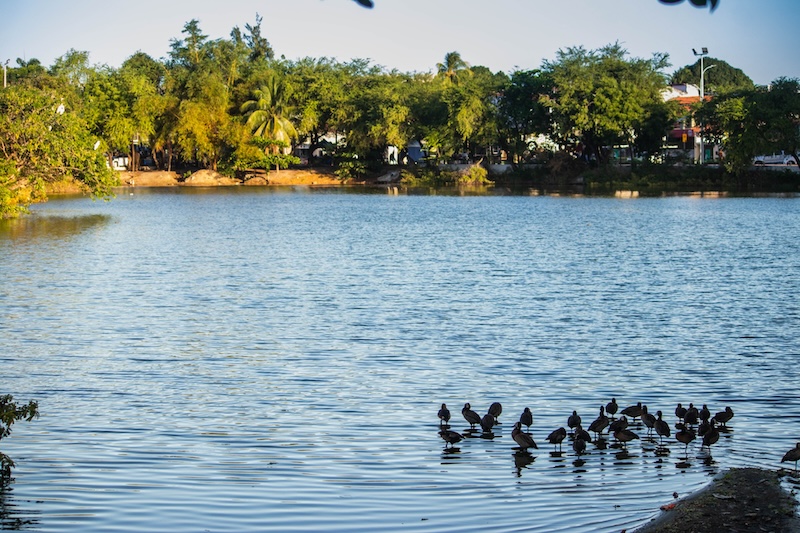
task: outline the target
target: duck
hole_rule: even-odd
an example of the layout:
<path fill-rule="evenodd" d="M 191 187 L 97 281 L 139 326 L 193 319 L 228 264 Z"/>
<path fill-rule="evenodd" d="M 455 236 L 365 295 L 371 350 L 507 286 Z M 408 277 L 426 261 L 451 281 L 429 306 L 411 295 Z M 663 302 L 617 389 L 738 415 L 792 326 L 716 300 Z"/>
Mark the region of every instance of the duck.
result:
<path fill-rule="evenodd" d="M 625 408 L 621 412 L 621 414 L 631 417 L 635 423 L 636 418 L 640 417 L 642 413 L 642 403 L 638 401 L 636 405 L 631 405 Z"/>
<path fill-rule="evenodd" d="M 640 437 L 634 432 L 624 428 L 614 431 L 614 436 L 616 440 L 622 443 L 624 448 L 627 449 L 627 443 Z"/>
<path fill-rule="evenodd" d="M 573 449 L 578 456 L 580 456 L 585 453 L 586 449 L 586 441 L 582 438 L 575 438 L 572 443 Z"/>
<path fill-rule="evenodd" d="M 647 434 L 651 435 L 655 424 L 656 418 L 653 414 L 649 413 L 646 405 L 642 405 L 642 411 L 640 417 L 642 421 L 647 428 Z"/>
<path fill-rule="evenodd" d="M 555 446 L 558 446 L 561 450 L 561 445 L 563 441 L 567 436 L 567 432 L 564 427 L 560 427 L 553 431 L 547 436 L 546 440 Z"/>
<path fill-rule="evenodd" d="M 601 405 L 598 418 L 591 422 L 588 428 L 588 430 L 595 433 L 597 438 L 599 438 L 599 434 L 608 426 L 610 422 L 608 418 L 605 413 L 605 408 Z"/>
<path fill-rule="evenodd" d="M 785 462 L 789 462 L 793 461 L 795 464 L 795 473 L 797 473 L 797 464 L 800 459 L 800 442 L 798 442 L 795 447 L 787 452 L 782 458 L 781 463 Z"/>
<path fill-rule="evenodd" d="M 668 423 L 662 419 L 662 411 L 658 410 L 656 415 L 657 417 L 654 426 L 655 432 L 659 435 L 661 444 L 663 445 L 663 437 L 670 437 L 670 428 Z"/>
<path fill-rule="evenodd" d="M 511 434 L 512 438 L 519 446 L 521 452 L 525 452 L 529 448 L 539 449 L 531 435 L 522 431 L 520 422 L 516 422 L 512 430 Z"/>
<path fill-rule="evenodd" d="M 689 406 L 686 413 L 684 417 L 685 424 L 690 426 L 698 424 L 699 416 L 699 412 L 697 408 L 690 402 Z"/>
<path fill-rule="evenodd" d="M 623 414 L 620 418 L 610 423 L 609 428 L 609 432 L 613 434 L 616 431 L 620 429 L 624 429 L 628 427 L 628 418 Z"/>
<path fill-rule="evenodd" d="M 685 454 L 688 454 L 688 444 L 695 440 L 696 436 L 695 432 L 690 428 L 685 428 L 676 433 L 675 438 L 680 442 L 685 444 Z"/>
<path fill-rule="evenodd" d="M 525 407 L 520 417 L 520 423 L 526 426 L 528 432 L 530 432 L 530 427 L 533 421 L 532 413 L 529 407 Z"/>
<path fill-rule="evenodd" d="M 439 433 L 441 437 L 446 443 L 446 449 L 449 445 L 451 449 L 454 445 L 460 441 L 464 438 L 463 435 L 451 430 L 447 429 L 442 429 Z"/>
<path fill-rule="evenodd" d="M 591 442 L 591 436 L 588 431 L 584 430 L 580 424 L 574 430 L 574 439 L 578 439 L 583 440 L 587 442 Z"/>
<path fill-rule="evenodd" d="M 470 425 L 472 429 L 481 422 L 481 418 L 478 413 L 471 409 L 470 403 L 466 403 L 462 409 L 462 414 L 465 419 Z"/>
<path fill-rule="evenodd" d="M 576 410 L 573 410 L 573 414 L 569 416 L 567 422 L 569 428 L 575 430 L 573 429 L 581 424 L 581 417 L 578 415 Z"/>
<path fill-rule="evenodd" d="M 493 416 L 495 425 L 500 423 L 498 419 L 502 411 L 502 407 L 501 403 L 497 402 L 493 402 L 490 406 L 487 413 Z"/>
<path fill-rule="evenodd" d="M 720 434 L 716 427 L 716 420 L 712 419 L 710 423 L 710 427 L 703 437 L 702 446 L 708 447 L 709 455 L 711 454 L 711 445 L 715 444 L 719 440 Z"/>
<path fill-rule="evenodd" d="M 440 425 L 448 425 L 449 421 L 451 417 L 451 414 L 445 403 L 442 403 L 440 410 L 438 412 L 438 417 L 440 420 Z"/>
<path fill-rule="evenodd" d="M 706 404 L 703 404 L 701 409 L 699 411 L 699 417 L 701 421 L 705 421 L 706 422 L 710 419 L 711 415 L 710 411 L 707 406 Z"/>
<path fill-rule="evenodd" d="M 717 422 L 721 423 L 723 427 L 727 427 L 726 425 L 729 420 L 734 417 L 734 413 L 731 407 L 727 406 L 724 411 L 717 412 L 713 417 Z"/>
<path fill-rule="evenodd" d="M 480 423 L 482 430 L 486 433 L 490 433 L 492 428 L 495 424 L 495 419 L 492 414 L 488 413 L 481 418 Z"/>
<path fill-rule="evenodd" d="M 615 415 L 618 411 L 619 406 L 618 405 L 615 398 L 612 397 L 612 400 L 606 404 L 605 410 L 607 414 L 608 415 L 613 419 Z"/>
<path fill-rule="evenodd" d="M 687 410 L 679 401 L 675 410 L 675 414 L 679 421 L 683 423 Z"/>

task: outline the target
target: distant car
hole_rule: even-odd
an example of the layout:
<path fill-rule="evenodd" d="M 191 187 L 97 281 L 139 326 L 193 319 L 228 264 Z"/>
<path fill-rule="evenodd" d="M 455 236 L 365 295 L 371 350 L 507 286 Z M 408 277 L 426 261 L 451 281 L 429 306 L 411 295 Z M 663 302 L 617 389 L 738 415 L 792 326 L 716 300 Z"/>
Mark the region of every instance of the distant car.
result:
<path fill-rule="evenodd" d="M 798 163 L 793 155 L 785 154 L 782 151 L 780 154 L 764 155 L 756 156 L 753 161 L 753 165 L 793 165 L 797 166 Z"/>

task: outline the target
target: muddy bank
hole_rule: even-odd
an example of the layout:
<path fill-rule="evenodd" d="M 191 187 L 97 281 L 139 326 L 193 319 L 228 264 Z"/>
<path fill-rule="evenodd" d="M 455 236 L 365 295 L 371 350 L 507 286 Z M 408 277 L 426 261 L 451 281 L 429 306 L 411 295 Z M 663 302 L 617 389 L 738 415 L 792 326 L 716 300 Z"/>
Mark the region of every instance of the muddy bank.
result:
<path fill-rule="evenodd" d="M 247 174 L 241 179 L 228 177 L 210 170 L 202 170 L 186 175 L 181 175 L 177 172 L 157 171 L 141 171 L 133 172 L 123 171 L 118 173 L 120 186 L 129 187 L 218 186 L 230 186 L 243 185 L 256 186 L 279 185 L 341 185 L 342 181 L 331 171 L 316 169 L 287 169 L 278 171 L 262 172 L 255 172 Z"/>
<path fill-rule="evenodd" d="M 793 496 L 781 487 L 779 474 L 773 471 L 755 468 L 739 468 L 730 470 L 715 478 L 709 486 L 683 499 L 677 499 L 662 506 L 662 513 L 648 524 L 636 529 L 635 533 L 761 533 L 765 532 L 780 533 L 800 533 L 800 522 L 796 514 L 796 502 Z"/>

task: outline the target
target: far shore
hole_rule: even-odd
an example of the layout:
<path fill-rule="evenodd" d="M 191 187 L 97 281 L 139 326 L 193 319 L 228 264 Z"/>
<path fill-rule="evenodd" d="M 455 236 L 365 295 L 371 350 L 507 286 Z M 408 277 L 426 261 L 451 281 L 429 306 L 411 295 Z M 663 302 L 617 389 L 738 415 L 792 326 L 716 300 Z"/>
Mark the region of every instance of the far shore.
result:
<path fill-rule="evenodd" d="M 331 171 L 316 169 L 286 169 L 267 173 L 252 173 L 243 180 L 228 177 L 210 170 L 201 170 L 184 177 L 174 171 L 122 171 L 118 172 L 119 183 L 121 187 L 166 187 L 189 186 L 232 186 L 236 185 L 253 186 L 280 185 L 342 185 L 342 180 Z"/>

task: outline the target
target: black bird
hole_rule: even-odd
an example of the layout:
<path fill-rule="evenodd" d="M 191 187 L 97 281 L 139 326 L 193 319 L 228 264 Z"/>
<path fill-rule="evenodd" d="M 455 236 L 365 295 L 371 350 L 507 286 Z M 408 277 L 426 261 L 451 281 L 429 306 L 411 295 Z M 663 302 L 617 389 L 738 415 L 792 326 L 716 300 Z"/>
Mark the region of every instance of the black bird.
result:
<path fill-rule="evenodd" d="M 688 454 L 688 444 L 694 440 L 695 440 L 696 436 L 695 432 L 689 428 L 685 428 L 680 431 L 676 433 L 675 438 L 680 442 L 685 444 L 685 454 L 689 455 Z"/>
<path fill-rule="evenodd" d="M 463 439 L 463 436 L 457 432 L 446 429 L 442 429 L 439 433 L 441 437 L 446 443 L 446 448 L 448 444 L 452 447 L 456 443 L 457 443 Z"/>
<path fill-rule="evenodd" d="M 628 422 L 627 417 L 623 415 L 618 419 L 611 422 L 609 428 L 609 432 L 613 434 L 616 430 L 624 429 L 628 427 Z"/>
<path fill-rule="evenodd" d="M 502 406 L 499 402 L 495 402 L 490 405 L 488 410 L 488 414 L 492 415 L 494 419 L 494 424 L 499 424 L 499 417 L 502 412 Z"/>
<path fill-rule="evenodd" d="M 800 459 L 800 442 L 798 442 L 795 447 L 787 452 L 782 458 L 781 463 L 785 462 L 794 461 L 795 465 L 795 474 L 797 471 L 797 463 Z"/>
<path fill-rule="evenodd" d="M 451 414 L 445 403 L 442 403 L 440 410 L 438 412 L 438 417 L 440 420 L 440 425 L 447 425 L 451 417 Z"/>
<path fill-rule="evenodd" d="M 559 451 L 561 449 L 561 445 L 563 441 L 567 435 L 567 430 L 563 427 L 559 427 L 559 428 L 551 432 L 546 439 L 552 444 L 559 447 Z"/>
<path fill-rule="evenodd" d="M 574 452 L 579 456 L 585 453 L 586 447 L 586 441 L 582 438 L 575 437 L 572 444 Z"/>
<path fill-rule="evenodd" d="M 681 403 L 678 403 L 675 412 L 676 417 L 678 418 L 680 422 L 683 422 L 687 411 L 688 410 L 684 407 L 683 407 Z"/>
<path fill-rule="evenodd" d="M 711 415 L 710 411 L 705 403 L 702 407 L 699 411 L 699 417 L 701 421 L 705 421 L 706 422 L 710 419 Z"/>
<path fill-rule="evenodd" d="M 642 403 L 637 401 L 637 404 L 626 407 L 621 412 L 622 415 L 630 416 L 633 420 L 635 424 L 636 418 L 641 417 L 642 411 Z"/>
<path fill-rule="evenodd" d="M 610 422 L 608 418 L 605 413 L 605 410 L 603 406 L 601 406 L 598 418 L 591 422 L 588 428 L 588 430 L 596 433 L 596 438 L 599 438 L 599 434 L 608 426 Z"/>
<path fill-rule="evenodd" d="M 372 8 L 374 4 L 373 4 L 372 0 L 353 0 L 355 1 L 362 6 L 368 8 Z"/>
<path fill-rule="evenodd" d="M 578 415 L 576 410 L 573 410 L 573 414 L 568 417 L 567 423 L 570 429 L 573 429 L 581 424 L 581 417 Z"/>
<path fill-rule="evenodd" d="M 580 424 L 574 430 L 574 439 L 579 439 L 583 440 L 587 442 L 591 442 L 591 437 L 588 431 L 584 430 Z"/>
<path fill-rule="evenodd" d="M 491 432 L 492 427 L 495 425 L 495 418 L 490 414 L 488 413 L 481 418 L 480 423 L 482 430 L 487 433 Z"/>
<path fill-rule="evenodd" d="M 642 406 L 641 419 L 644 424 L 648 429 L 648 435 L 651 435 L 655 425 L 656 417 L 647 411 L 649 410 L 646 405 Z"/>
<path fill-rule="evenodd" d="M 699 416 L 699 412 L 697 408 L 691 402 L 684 417 L 684 421 L 686 425 L 690 426 L 698 424 Z"/>
<path fill-rule="evenodd" d="M 657 418 L 654 425 L 655 432 L 660 436 L 660 441 L 663 446 L 663 437 L 670 437 L 670 428 L 668 423 L 662 419 L 662 411 L 658 410 L 657 413 Z"/>
<path fill-rule="evenodd" d="M 471 409 L 470 403 L 466 403 L 462 409 L 462 414 L 465 419 L 470 425 L 472 429 L 482 421 L 480 415 Z"/>
<path fill-rule="evenodd" d="M 716 427 L 716 422 L 713 418 L 710 423 L 711 425 L 710 427 L 703 437 L 702 446 L 708 447 L 709 455 L 711 454 L 711 445 L 715 444 L 719 440 L 720 434 Z"/>
<path fill-rule="evenodd" d="M 607 403 L 606 406 L 605 410 L 607 414 L 608 415 L 612 418 L 614 418 L 614 416 L 618 411 L 619 406 L 618 405 L 615 398 L 612 398 L 611 402 Z"/>
<path fill-rule="evenodd" d="M 525 452 L 529 448 L 539 449 L 535 442 L 532 436 L 522 431 L 520 422 L 516 422 L 513 429 L 511 433 L 512 439 L 520 446 L 520 451 Z"/>
<path fill-rule="evenodd" d="M 714 415 L 714 419 L 721 424 L 726 427 L 726 423 L 735 415 L 733 411 L 728 405 L 724 411 L 718 412 Z"/>
<path fill-rule="evenodd" d="M 529 407 L 525 407 L 520 417 L 520 423 L 526 426 L 529 433 L 530 431 L 530 427 L 533 421 L 532 413 Z"/>
<path fill-rule="evenodd" d="M 627 449 L 627 442 L 632 440 L 639 439 L 639 436 L 633 432 L 627 429 L 620 429 L 616 431 L 615 430 L 614 435 L 615 439 L 622 443 L 624 448 Z"/>

